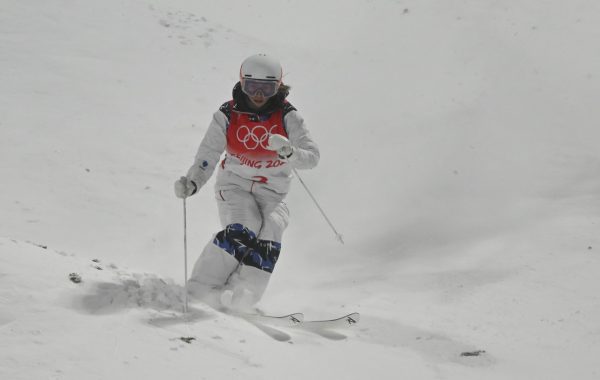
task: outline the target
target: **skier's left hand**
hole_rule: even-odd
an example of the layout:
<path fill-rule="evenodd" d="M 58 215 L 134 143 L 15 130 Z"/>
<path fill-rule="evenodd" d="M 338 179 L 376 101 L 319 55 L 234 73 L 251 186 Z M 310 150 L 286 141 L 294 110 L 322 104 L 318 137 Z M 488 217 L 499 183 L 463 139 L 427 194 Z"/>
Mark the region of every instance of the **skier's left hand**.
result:
<path fill-rule="evenodd" d="M 289 140 L 285 137 L 277 134 L 272 134 L 268 140 L 267 149 L 274 151 L 276 151 L 281 159 L 288 159 L 294 154 L 294 149 Z"/>

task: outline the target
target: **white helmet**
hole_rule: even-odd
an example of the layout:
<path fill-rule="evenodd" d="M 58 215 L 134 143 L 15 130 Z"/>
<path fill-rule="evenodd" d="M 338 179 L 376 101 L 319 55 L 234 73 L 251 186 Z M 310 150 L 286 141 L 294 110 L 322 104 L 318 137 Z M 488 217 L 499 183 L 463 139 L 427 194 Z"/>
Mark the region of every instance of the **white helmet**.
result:
<path fill-rule="evenodd" d="M 278 60 L 264 54 L 256 54 L 245 59 L 242 64 L 240 70 L 240 79 L 247 79 L 264 80 L 281 82 L 282 78 L 282 67 Z"/>

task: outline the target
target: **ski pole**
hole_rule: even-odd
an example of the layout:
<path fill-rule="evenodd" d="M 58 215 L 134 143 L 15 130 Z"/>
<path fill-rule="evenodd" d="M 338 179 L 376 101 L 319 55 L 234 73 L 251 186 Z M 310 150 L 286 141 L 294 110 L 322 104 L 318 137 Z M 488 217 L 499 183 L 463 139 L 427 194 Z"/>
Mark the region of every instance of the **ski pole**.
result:
<path fill-rule="evenodd" d="M 336 239 L 342 244 L 344 244 L 344 242 L 341 234 L 337 232 L 337 231 L 330 220 L 325 213 L 311 192 L 298 173 L 296 169 L 297 168 L 292 168 L 293 172 L 300 182 L 315 204 L 328 224 L 336 235 Z"/>
<path fill-rule="evenodd" d="M 184 240 L 184 301 L 183 312 L 187 314 L 188 308 L 188 300 L 187 277 L 187 271 L 188 273 L 187 266 L 187 213 L 186 200 L 187 199 L 183 198 L 183 217 L 184 237 L 183 242 Z"/>

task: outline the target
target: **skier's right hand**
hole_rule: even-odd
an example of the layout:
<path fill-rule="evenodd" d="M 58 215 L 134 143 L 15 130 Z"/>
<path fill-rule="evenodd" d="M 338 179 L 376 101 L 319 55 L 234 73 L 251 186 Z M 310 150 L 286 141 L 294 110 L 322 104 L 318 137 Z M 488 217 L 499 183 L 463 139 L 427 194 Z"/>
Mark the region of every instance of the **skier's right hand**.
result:
<path fill-rule="evenodd" d="M 194 181 L 189 180 L 187 177 L 183 176 L 174 182 L 174 187 L 175 195 L 179 198 L 186 198 L 194 194 L 197 190 L 197 186 Z"/>

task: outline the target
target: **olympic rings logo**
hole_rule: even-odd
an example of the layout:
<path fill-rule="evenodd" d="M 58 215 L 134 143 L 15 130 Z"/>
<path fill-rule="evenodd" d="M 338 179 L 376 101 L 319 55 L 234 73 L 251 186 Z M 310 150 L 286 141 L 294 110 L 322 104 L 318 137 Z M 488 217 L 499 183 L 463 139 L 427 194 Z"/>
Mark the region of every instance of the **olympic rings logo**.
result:
<path fill-rule="evenodd" d="M 251 129 L 244 125 L 243 125 L 238 128 L 236 132 L 236 136 L 239 142 L 243 143 L 246 149 L 251 150 L 255 150 L 259 148 L 267 149 L 268 141 L 270 136 L 272 132 L 277 126 L 277 125 L 272 126 L 269 131 L 265 126 L 258 125 Z"/>

